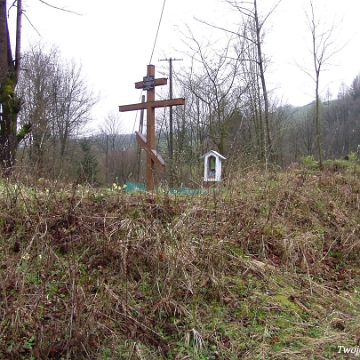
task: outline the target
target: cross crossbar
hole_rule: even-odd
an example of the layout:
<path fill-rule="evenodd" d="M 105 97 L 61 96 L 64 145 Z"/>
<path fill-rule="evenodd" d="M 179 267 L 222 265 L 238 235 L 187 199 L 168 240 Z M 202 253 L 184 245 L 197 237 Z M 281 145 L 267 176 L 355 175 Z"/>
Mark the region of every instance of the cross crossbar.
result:
<path fill-rule="evenodd" d="M 184 105 L 185 103 L 185 99 L 181 98 L 177 98 L 177 99 L 166 100 L 152 101 L 147 102 L 128 105 L 119 106 L 119 111 L 122 112 L 145 109 L 150 108 L 155 108 L 171 106 L 180 105 Z"/>

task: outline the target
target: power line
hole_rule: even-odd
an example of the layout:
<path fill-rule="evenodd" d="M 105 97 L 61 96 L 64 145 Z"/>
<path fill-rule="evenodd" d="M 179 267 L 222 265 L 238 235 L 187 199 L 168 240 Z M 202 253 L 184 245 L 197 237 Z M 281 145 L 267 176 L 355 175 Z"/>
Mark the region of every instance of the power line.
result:
<path fill-rule="evenodd" d="M 159 32 L 163 16 L 166 3 L 166 0 L 164 0 L 163 3 L 161 14 L 159 21 L 157 30 L 155 38 L 151 55 L 150 59 L 149 64 L 151 64 L 152 59 L 155 49 Z M 136 112 L 133 129 L 133 133 L 134 132 L 137 119 L 138 115 L 138 113 Z M 142 95 L 143 91 L 142 90 L 140 97 L 141 99 Z"/>
<path fill-rule="evenodd" d="M 161 14 L 159 21 L 157 30 L 154 42 L 153 48 L 150 59 L 149 64 L 151 64 L 152 59 L 156 45 L 157 40 L 163 16 L 166 3 L 166 0 L 164 0 L 163 3 Z"/>

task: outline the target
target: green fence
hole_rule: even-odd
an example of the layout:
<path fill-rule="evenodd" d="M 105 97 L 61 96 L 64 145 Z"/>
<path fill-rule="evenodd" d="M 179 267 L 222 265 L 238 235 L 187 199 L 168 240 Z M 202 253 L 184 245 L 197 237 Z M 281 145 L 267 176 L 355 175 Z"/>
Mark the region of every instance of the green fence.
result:
<path fill-rule="evenodd" d="M 125 192 L 130 193 L 138 191 L 145 191 L 145 185 L 144 183 L 129 181 L 125 181 L 124 186 L 123 188 Z"/>
<path fill-rule="evenodd" d="M 171 189 L 163 188 L 159 188 L 155 190 L 158 191 L 168 191 L 173 194 L 182 194 L 191 196 L 198 195 L 204 192 L 204 190 L 200 189 L 194 189 L 183 187 L 177 187 L 175 188 L 169 188 Z M 125 185 L 123 188 L 125 192 L 130 193 L 138 191 L 145 191 L 146 188 L 144 183 L 131 181 L 125 181 L 124 185 Z"/>

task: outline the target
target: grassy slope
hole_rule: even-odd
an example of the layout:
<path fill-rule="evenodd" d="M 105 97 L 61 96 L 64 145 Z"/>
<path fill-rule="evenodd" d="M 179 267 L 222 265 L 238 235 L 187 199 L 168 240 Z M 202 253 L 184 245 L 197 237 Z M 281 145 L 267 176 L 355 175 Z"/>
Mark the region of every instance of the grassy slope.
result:
<path fill-rule="evenodd" d="M 298 169 L 267 175 L 255 171 L 240 175 L 234 183 L 195 198 L 171 196 L 164 193 L 127 195 L 118 190 L 103 193 L 80 187 L 59 190 L 56 185 L 39 185 L 36 189 L 23 185 L 4 184 L 1 191 L 0 306 L 0 359 L 316 359 L 347 359 L 354 355 L 338 354 L 338 346 L 357 347 L 360 338 L 359 311 L 360 186 L 358 169 L 353 166 L 340 169 L 340 164 L 323 172 Z"/>

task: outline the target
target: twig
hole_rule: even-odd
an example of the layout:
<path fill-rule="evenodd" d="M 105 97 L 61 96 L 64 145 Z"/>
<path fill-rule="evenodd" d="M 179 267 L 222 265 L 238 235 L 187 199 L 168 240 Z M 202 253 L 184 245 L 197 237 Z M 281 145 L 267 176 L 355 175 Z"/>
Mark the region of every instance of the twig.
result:
<path fill-rule="evenodd" d="M 69 354 L 70 342 L 72 338 L 73 326 L 73 320 L 75 308 L 74 303 L 75 284 L 75 280 L 74 278 L 72 284 L 71 303 L 71 311 L 70 322 L 69 337 L 67 347 L 67 359 L 69 358 Z"/>
<path fill-rule="evenodd" d="M 83 343 L 81 341 L 81 344 L 86 354 L 88 359 L 90 360 L 91 358 L 86 349 Z"/>
<path fill-rule="evenodd" d="M 73 11 L 58 7 L 55 6 L 43 0 L 38 0 L 42 3 L 52 8 L 62 11 L 74 14 L 81 16 L 82 14 L 77 13 Z"/>
<path fill-rule="evenodd" d="M 131 352 L 127 360 L 131 360 L 134 353 L 134 351 L 136 347 L 137 343 L 135 342 L 134 342 Z"/>

